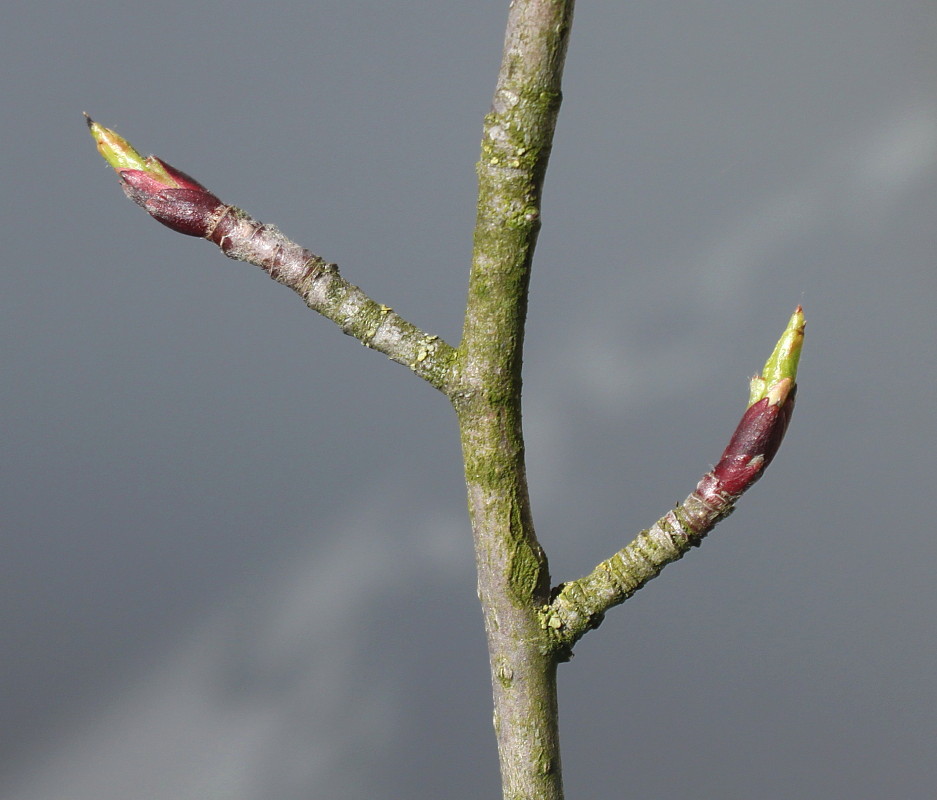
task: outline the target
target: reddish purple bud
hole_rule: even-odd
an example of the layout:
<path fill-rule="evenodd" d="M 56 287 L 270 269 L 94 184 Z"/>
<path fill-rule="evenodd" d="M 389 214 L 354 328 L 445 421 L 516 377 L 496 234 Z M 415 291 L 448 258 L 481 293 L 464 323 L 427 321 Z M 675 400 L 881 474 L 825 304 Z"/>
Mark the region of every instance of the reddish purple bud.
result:
<path fill-rule="evenodd" d="M 101 154 L 110 166 L 119 174 L 125 194 L 158 221 L 177 232 L 190 236 L 205 237 L 209 235 L 217 218 L 221 216 L 225 207 L 218 198 L 190 176 L 154 156 L 142 157 L 128 141 L 115 132 L 96 123 L 86 115 L 88 126 Z"/>
<path fill-rule="evenodd" d="M 804 317 L 802 308 L 798 306 L 765 366 L 762 373 L 751 380 L 749 405 L 717 465 L 700 480 L 694 493 L 717 519 L 730 513 L 735 502 L 761 476 L 776 454 L 784 437 L 794 409 L 796 392 L 796 374 L 804 336 Z"/>
<path fill-rule="evenodd" d="M 178 184 L 178 188 L 170 186 L 143 170 L 123 170 L 119 172 L 124 192 L 129 198 L 142 207 L 155 219 L 175 231 L 190 236 L 205 237 L 210 233 L 213 222 L 217 219 L 216 211 L 223 205 L 217 197 L 185 174 L 160 161 L 159 162 Z"/>
<path fill-rule="evenodd" d="M 715 494 L 723 499 L 727 496 L 738 497 L 757 480 L 776 455 L 788 426 L 794 407 L 796 387 L 786 378 L 777 385 L 772 393 L 750 406 L 744 414 L 719 462 L 713 470 L 705 476 L 698 486 L 697 493 L 708 502 L 716 500 Z"/>

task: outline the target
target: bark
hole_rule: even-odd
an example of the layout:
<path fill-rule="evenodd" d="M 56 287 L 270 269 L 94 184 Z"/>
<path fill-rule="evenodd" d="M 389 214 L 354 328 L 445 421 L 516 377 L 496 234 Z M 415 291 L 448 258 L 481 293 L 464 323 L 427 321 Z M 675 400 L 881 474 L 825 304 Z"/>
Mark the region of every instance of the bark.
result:
<path fill-rule="evenodd" d="M 556 691 L 556 657 L 539 617 L 539 608 L 549 600 L 549 573 L 546 557 L 535 536 L 528 497 L 521 418 L 521 365 L 530 268 L 539 228 L 542 188 L 561 99 L 560 83 L 574 7 L 573 1 L 517 0 L 511 4 L 502 63 L 491 110 L 486 117 L 478 171 L 479 193 L 467 311 L 458 355 L 460 391 L 452 397 L 460 421 L 469 507 L 476 550 L 478 589 L 487 633 L 494 703 L 494 719 L 502 775 L 503 797 L 509 800 L 560 800 L 563 795 L 560 762 Z"/>

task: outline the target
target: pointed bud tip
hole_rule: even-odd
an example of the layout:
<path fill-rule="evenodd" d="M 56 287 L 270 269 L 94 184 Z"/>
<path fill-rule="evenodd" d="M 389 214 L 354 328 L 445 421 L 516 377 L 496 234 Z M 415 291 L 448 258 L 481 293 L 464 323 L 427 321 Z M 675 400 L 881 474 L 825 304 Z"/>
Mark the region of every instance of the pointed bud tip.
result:
<path fill-rule="evenodd" d="M 788 328 L 799 328 L 802 334 L 805 324 L 805 318 L 802 306 L 798 305 L 792 315 L 788 323 Z"/>
<path fill-rule="evenodd" d="M 756 376 L 751 380 L 749 407 L 770 394 L 778 398 L 777 402 L 782 404 L 796 382 L 797 371 L 804 338 L 805 321 L 802 306 L 798 305 L 788 322 L 785 330 L 765 364 L 761 375 Z M 789 381 L 788 387 L 780 394 L 774 389 L 784 380 Z"/>
<path fill-rule="evenodd" d="M 115 132 L 100 125 L 92 120 L 90 116 L 86 115 L 87 124 L 90 132 L 94 139 L 99 153 L 111 167 L 117 171 L 124 169 L 144 169 L 144 160 L 129 142 Z"/>
<path fill-rule="evenodd" d="M 94 122 L 86 112 L 86 121 L 91 134 L 95 140 L 99 153 L 112 168 L 119 173 L 128 170 L 135 170 L 145 172 L 168 187 L 176 187 L 180 185 L 167 171 L 159 160 L 151 156 L 146 158 L 140 155 L 129 142 L 114 131 Z"/>

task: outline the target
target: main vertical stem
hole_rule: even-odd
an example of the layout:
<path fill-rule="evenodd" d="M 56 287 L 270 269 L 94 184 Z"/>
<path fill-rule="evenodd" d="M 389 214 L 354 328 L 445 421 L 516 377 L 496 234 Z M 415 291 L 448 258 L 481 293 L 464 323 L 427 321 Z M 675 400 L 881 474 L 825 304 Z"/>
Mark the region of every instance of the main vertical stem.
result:
<path fill-rule="evenodd" d="M 503 797 L 507 800 L 563 800 L 556 690 L 556 661 L 536 611 L 549 600 L 549 574 L 546 558 L 534 535 L 527 492 L 518 414 L 505 407 L 478 414 L 467 408 L 460 408 L 470 515 L 474 534 L 478 575 L 478 595 L 482 606 L 489 651 L 494 707 L 494 720 L 502 777 Z"/>
<path fill-rule="evenodd" d="M 548 563 L 534 532 L 527 488 L 521 420 L 521 364 L 530 269 L 539 227 L 542 187 L 561 99 L 560 84 L 574 5 L 573 0 L 512 0 L 502 63 L 490 113 L 486 117 L 478 171 L 479 195 L 473 257 L 463 338 L 458 352 L 459 388 L 450 395 L 459 416 L 470 514 L 476 549 L 479 597 L 482 604 L 489 647 L 496 728 L 505 800 L 562 800 L 556 696 L 556 656 L 539 622 L 538 609 L 550 599 Z"/>

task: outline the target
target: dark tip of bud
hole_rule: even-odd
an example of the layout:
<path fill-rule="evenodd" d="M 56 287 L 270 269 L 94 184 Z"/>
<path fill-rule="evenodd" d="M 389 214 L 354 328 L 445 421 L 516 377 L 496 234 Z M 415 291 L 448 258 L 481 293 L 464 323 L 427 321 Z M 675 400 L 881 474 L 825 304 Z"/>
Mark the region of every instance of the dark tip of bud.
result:
<path fill-rule="evenodd" d="M 86 125 L 90 128 L 94 125 L 94 123 L 92 119 L 88 114 L 87 112 L 82 112 L 85 118 Z"/>

